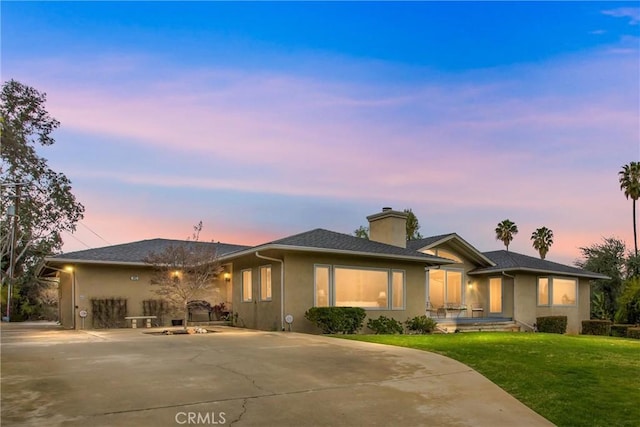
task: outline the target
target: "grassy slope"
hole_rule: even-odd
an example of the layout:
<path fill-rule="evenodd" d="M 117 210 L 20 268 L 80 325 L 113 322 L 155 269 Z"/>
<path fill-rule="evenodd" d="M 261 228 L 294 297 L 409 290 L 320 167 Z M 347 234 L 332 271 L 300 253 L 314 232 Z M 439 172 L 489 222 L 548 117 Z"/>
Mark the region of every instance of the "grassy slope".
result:
<path fill-rule="evenodd" d="M 414 335 L 353 335 L 340 337 L 351 339 L 409 347 L 439 353 L 460 361 L 475 369 L 534 410 L 556 424 L 562 426 L 640 426 L 640 341 L 603 337 L 513 333 L 466 333 L 459 334 L 418 336 Z"/>

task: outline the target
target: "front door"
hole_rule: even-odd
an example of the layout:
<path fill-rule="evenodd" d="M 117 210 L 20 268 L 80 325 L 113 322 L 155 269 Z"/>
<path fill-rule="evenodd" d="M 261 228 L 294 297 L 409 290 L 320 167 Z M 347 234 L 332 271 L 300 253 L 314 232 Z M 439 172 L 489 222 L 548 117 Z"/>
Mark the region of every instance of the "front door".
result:
<path fill-rule="evenodd" d="M 502 278 L 490 278 L 489 283 L 490 311 L 489 309 L 490 314 L 503 314 L 503 291 Z"/>

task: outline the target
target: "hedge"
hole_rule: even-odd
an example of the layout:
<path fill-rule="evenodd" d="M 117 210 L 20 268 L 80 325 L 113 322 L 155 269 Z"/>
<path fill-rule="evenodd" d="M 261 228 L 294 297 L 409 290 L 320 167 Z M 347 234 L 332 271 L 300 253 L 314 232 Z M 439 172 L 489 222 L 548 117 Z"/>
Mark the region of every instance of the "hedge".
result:
<path fill-rule="evenodd" d="M 539 332 L 563 334 L 566 333 L 567 325 L 567 316 L 546 316 L 542 317 L 537 317 L 537 328 Z"/>
<path fill-rule="evenodd" d="M 362 328 L 366 313 L 364 309 L 357 307 L 313 307 L 305 312 L 305 318 L 314 323 L 326 334 L 335 334 L 339 333 L 346 334 L 353 334 Z"/>
<path fill-rule="evenodd" d="M 586 320 L 582 321 L 582 334 L 589 335 L 594 335 L 609 336 L 611 333 L 611 328 L 612 322 L 609 320 L 605 320 L 594 319 L 590 320 Z"/>
<path fill-rule="evenodd" d="M 420 315 L 422 316 L 417 316 L 411 319 L 407 319 L 405 323 L 408 329 L 411 333 L 426 334 L 432 333 L 438 323 L 433 319 L 424 315 Z"/>
<path fill-rule="evenodd" d="M 611 331 L 610 335 L 616 337 L 627 337 L 627 333 L 628 329 L 634 327 L 634 325 L 628 324 L 613 324 L 611 327 Z"/>
<path fill-rule="evenodd" d="M 640 339 L 640 327 L 631 327 L 627 329 L 627 337 L 630 338 L 636 339 Z"/>

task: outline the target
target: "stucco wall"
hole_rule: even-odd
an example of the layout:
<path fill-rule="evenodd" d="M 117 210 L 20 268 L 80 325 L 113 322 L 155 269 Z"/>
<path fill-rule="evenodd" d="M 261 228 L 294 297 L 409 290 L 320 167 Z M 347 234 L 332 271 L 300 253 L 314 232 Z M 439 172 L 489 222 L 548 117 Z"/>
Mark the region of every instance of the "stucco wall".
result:
<path fill-rule="evenodd" d="M 270 253 L 269 256 L 284 260 L 285 275 L 284 314 L 290 314 L 295 318 L 290 330 L 301 332 L 319 333 L 320 329 L 304 318 L 304 313 L 314 305 L 314 265 L 319 264 L 334 266 L 344 266 L 386 268 L 404 270 L 406 287 L 405 296 L 406 303 L 405 310 L 385 310 L 373 309 L 367 310 L 368 316 L 376 317 L 384 315 L 402 322 L 411 317 L 424 314 L 425 294 L 425 278 L 424 265 L 404 262 L 387 262 L 350 256 L 288 252 L 288 253 Z M 238 325 L 265 330 L 276 330 L 280 328 L 280 263 L 260 260 L 253 255 L 234 260 L 233 269 L 234 305 L 238 314 Z M 251 302 L 241 302 L 241 270 L 248 268 L 252 268 L 253 294 L 257 295 L 259 283 L 258 274 L 258 267 L 269 263 L 272 267 L 272 277 L 273 299 L 268 303 L 255 300 Z"/>
<path fill-rule="evenodd" d="M 590 286 L 588 280 L 581 279 L 578 286 L 577 305 L 568 307 L 560 306 L 537 306 L 537 275 L 530 275 L 520 274 L 516 276 L 514 319 L 532 325 L 536 322 L 536 317 L 551 316 L 567 316 L 567 333 L 572 334 L 577 334 L 581 332 L 581 321 L 590 319 Z"/>
<path fill-rule="evenodd" d="M 143 300 L 160 298 L 154 291 L 155 287 L 150 284 L 151 269 L 143 267 L 134 267 L 79 264 L 74 266 L 73 275 L 61 272 L 60 279 L 60 293 L 61 321 L 64 327 L 73 327 L 72 306 L 76 306 L 75 313 L 76 328 L 80 328 L 82 324 L 79 314 L 79 310 L 88 310 L 88 315 L 83 324 L 86 329 L 93 329 L 91 300 L 107 298 L 125 298 L 127 302 L 127 316 L 143 316 Z M 227 300 L 226 282 L 222 280 L 215 283 L 215 288 L 202 297 L 213 305 Z M 183 318 L 181 313 L 174 316 L 166 316 L 165 325 L 169 325 L 171 318 Z M 75 296 L 72 288 L 72 277 L 75 277 Z M 71 301 L 75 297 L 75 302 Z"/>

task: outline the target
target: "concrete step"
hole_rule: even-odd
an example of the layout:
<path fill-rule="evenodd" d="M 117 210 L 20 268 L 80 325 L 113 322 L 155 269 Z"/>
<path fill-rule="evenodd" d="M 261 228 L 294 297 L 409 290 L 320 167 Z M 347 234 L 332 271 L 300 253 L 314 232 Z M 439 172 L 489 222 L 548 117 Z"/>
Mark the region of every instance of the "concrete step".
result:
<path fill-rule="evenodd" d="M 437 328 L 440 333 L 469 332 L 484 332 L 491 331 L 498 332 L 496 331 L 505 332 L 521 332 L 521 327 L 516 322 L 511 321 L 507 322 L 484 322 L 459 324 L 453 323 L 438 323 Z"/>

